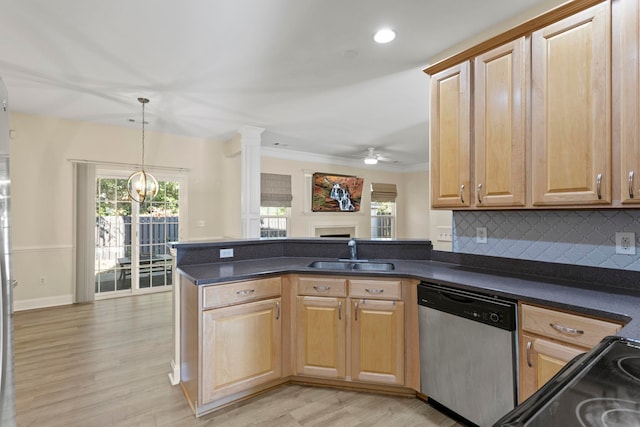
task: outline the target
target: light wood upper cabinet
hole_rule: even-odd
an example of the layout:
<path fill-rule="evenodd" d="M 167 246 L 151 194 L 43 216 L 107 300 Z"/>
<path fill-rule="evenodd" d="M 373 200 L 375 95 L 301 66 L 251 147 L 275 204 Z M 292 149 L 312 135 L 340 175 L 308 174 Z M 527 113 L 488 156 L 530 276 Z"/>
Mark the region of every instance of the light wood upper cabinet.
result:
<path fill-rule="evenodd" d="M 640 6 L 638 0 L 626 0 L 621 2 L 620 11 L 621 26 L 620 33 L 620 71 L 616 76 L 620 82 L 619 120 L 617 124 L 619 130 L 620 146 L 619 154 L 620 164 L 620 199 L 623 204 L 640 204 L 640 62 Z"/>
<path fill-rule="evenodd" d="M 610 2 L 604 2 L 532 33 L 532 165 L 533 205 L 574 205 L 611 203 L 611 152 L 610 75 L 611 59 Z"/>
<path fill-rule="evenodd" d="M 430 139 L 431 149 L 431 176 L 432 184 L 431 197 L 432 207 L 469 207 L 471 194 L 470 189 L 470 115 L 471 100 L 470 85 L 470 63 L 467 61 L 432 76 L 430 85 L 431 97 Z"/>
<path fill-rule="evenodd" d="M 400 385 L 404 384 L 404 303 L 395 301 L 373 300 L 352 300 L 351 343 L 351 368 L 353 380 Z"/>
<path fill-rule="evenodd" d="M 346 298 L 340 298 L 304 296 L 297 296 L 296 320 L 296 374 L 337 379 L 344 379 L 346 375 Z"/>
<path fill-rule="evenodd" d="M 475 139 L 475 198 L 474 202 L 476 206 L 525 206 L 525 130 L 527 69 L 525 37 L 523 37 L 476 57 L 474 75 L 475 119 L 474 123 Z"/>
<path fill-rule="evenodd" d="M 281 299 L 277 298 L 204 311 L 202 315 L 203 331 L 202 343 L 203 347 L 202 374 L 202 404 L 281 378 L 282 341 L 281 336 Z"/>

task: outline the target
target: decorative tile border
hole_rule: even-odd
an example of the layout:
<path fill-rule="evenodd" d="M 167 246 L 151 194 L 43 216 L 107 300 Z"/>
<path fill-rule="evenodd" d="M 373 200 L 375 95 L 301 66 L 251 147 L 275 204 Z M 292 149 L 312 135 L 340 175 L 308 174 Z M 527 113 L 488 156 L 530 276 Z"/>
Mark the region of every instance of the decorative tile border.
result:
<path fill-rule="evenodd" d="M 591 210 L 563 211 L 528 210 L 526 211 L 455 211 L 453 215 L 453 252 L 513 258 L 539 261 L 640 271 L 640 211 L 630 210 Z M 615 232 L 636 232 L 636 256 L 615 254 Z M 476 243 L 476 227 L 487 227 L 487 244 Z"/>

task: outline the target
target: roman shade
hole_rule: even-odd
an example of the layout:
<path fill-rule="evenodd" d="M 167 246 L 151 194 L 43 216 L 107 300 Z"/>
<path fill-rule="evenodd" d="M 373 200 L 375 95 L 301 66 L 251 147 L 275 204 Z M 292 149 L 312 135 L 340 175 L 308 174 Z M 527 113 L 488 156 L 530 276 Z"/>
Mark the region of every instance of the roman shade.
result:
<path fill-rule="evenodd" d="M 395 184 L 378 183 L 372 183 L 371 201 L 380 202 L 395 202 L 397 195 L 397 190 Z"/>
<path fill-rule="evenodd" d="M 291 207 L 292 194 L 291 189 L 291 176 L 289 175 L 272 174 L 262 173 L 261 176 L 261 207 Z"/>

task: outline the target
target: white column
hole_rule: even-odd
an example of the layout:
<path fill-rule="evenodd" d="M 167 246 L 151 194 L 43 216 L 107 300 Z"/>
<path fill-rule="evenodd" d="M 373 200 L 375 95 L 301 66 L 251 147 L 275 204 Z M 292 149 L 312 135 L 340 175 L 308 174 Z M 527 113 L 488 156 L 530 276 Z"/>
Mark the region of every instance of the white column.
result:
<path fill-rule="evenodd" d="M 260 163 L 261 157 L 261 134 L 266 129 L 252 126 L 245 126 L 239 130 L 241 147 L 241 210 L 242 230 L 244 238 L 260 238 L 260 179 L 261 167 Z"/>

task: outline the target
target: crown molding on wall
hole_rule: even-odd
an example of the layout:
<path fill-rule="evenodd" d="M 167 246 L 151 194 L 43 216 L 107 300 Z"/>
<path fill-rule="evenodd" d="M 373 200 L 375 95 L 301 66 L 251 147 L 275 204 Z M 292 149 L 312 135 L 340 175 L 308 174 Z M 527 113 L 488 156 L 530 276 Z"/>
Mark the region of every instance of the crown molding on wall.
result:
<path fill-rule="evenodd" d="M 376 165 L 364 165 L 363 160 L 359 159 L 347 158 L 290 150 L 278 148 L 261 147 L 261 156 L 266 157 L 306 162 L 347 166 L 362 169 L 371 169 L 391 172 L 406 173 L 424 171 L 429 171 L 429 163 L 423 163 L 412 165 L 404 165 L 382 162 L 380 162 Z"/>

